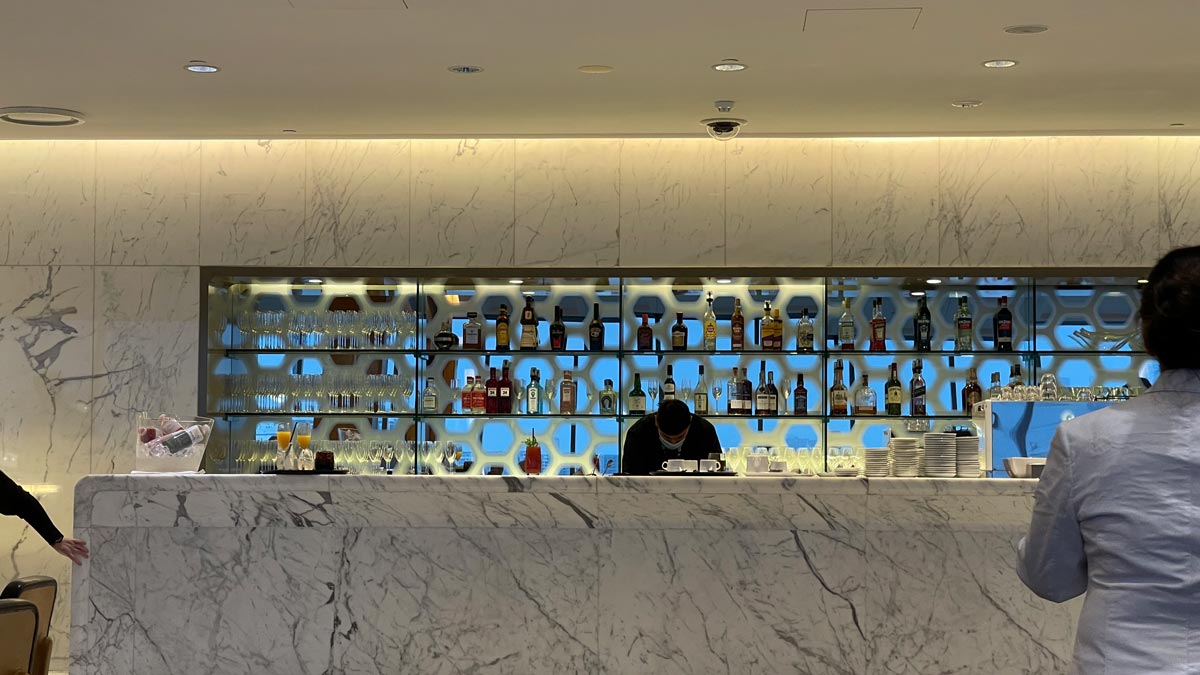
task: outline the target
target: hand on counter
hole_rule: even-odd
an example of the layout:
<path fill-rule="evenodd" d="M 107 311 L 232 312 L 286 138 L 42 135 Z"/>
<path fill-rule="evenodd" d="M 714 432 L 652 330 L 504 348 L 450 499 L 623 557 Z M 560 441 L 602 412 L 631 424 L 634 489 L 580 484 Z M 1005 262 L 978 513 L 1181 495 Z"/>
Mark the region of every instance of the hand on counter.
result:
<path fill-rule="evenodd" d="M 83 561 L 89 558 L 90 554 L 87 544 L 82 540 L 65 538 L 52 546 L 55 551 L 71 560 L 76 565 L 82 565 Z"/>

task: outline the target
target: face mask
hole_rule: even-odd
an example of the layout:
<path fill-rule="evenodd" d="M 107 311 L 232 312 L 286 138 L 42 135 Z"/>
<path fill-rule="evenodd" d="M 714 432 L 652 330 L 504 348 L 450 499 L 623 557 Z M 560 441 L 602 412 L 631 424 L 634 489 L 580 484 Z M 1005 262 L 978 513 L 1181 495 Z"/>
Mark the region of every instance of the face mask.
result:
<path fill-rule="evenodd" d="M 660 435 L 660 441 L 665 449 L 674 451 L 679 450 L 684 444 L 686 437 L 676 442 L 669 442 Z"/>

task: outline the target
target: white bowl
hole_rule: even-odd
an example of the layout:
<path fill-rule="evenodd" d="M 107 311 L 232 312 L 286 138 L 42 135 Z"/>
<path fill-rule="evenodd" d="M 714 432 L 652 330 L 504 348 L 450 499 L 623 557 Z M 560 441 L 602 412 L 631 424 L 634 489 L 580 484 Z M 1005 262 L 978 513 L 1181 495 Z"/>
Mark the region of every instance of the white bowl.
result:
<path fill-rule="evenodd" d="M 1030 478 L 1033 474 L 1033 467 L 1037 465 L 1045 466 L 1046 458 L 1011 457 L 1004 460 L 1005 467 L 1010 477 L 1017 478 Z"/>

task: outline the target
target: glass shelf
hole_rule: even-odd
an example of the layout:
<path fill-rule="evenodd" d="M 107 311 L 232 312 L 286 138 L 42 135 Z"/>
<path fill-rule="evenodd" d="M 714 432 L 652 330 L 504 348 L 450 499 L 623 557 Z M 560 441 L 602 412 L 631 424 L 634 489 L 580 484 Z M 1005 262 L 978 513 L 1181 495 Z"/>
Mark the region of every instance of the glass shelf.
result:
<path fill-rule="evenodd" d="M 640 419 L 646 415 L 623 414 L 573 414 L 551 413 L 530 414 L 522 413 L 500 414 L 425 413 L 365 412 L 281 412 L 240 412 L 206 413 L 207 417 L 222 418 L 320 417 L 345 418 L 430 419 L 500 420 L 507 419 L 576 419 L 585 420 L 608 419 L 615 420 Z M 910 421 L 923 420 L 971 419 L 970 415 L 959 413 L 919 416 L 864 415 L 783 415 L 771 416 L 719 415 L 709 414 L 701 417 L 709 420 L 758 422 L 763 421 L 816 421 L 861 420 Z"/>
<path fill-rule="evenodd" d="M 267 349 L 233 348 L 211 348 L 207 351 L 213 354 L 225 354 L 229 356 L 240 355 L 265 355 L 280 354 L 284 355 L 299 354 L 333 354 L 342 355 L 365 354 L 414 355 L 426 353 L 422 350 L 386 348 L 355 349 L 307 348 Z"/>

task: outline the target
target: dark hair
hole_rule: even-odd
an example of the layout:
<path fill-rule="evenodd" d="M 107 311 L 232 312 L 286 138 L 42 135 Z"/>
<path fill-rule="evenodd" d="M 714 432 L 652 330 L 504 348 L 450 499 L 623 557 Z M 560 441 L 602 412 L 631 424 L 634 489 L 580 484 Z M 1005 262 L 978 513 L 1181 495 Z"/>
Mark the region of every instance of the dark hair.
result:
<path fill-rule="evenodd" d="M 674 436 L 683 432 L 690 425 L 692 416 L 687 404 L 682 401 L 676 399 L 662 402 L 656 414 L 658 429 L 667 436 Z"/>
<path fill-rule="evenodd" d="M 1174 250 L 1165 255 L 1154 267 L 1143 290 L 1140 314 L 1147 351 L 1158 359 L 1163 370 L 1200 368 L 1200 245 Z"/>

